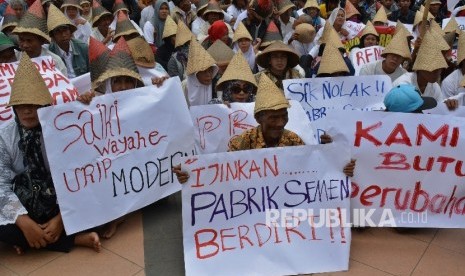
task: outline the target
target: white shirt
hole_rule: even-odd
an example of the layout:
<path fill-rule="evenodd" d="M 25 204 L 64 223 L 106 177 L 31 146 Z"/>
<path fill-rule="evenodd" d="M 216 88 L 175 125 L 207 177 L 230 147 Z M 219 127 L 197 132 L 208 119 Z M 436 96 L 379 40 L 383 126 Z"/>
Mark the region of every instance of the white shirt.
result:
<path fill-rule="evenodd" d="M 293 33 L 294 29 L 293 30 L 293 26 L 295 19 L 296 18 L 290 17 L 290 18 L 288 23 L 286 24 L 282 21 L 280 17 L 279 18 L 280 26 L 283 38 L 284 37 L 286 37 L 289 33 Z"/>
<path fill-rule="evenodd" d="M 247 18 L 248 14 L 246 9 L 245 11 L 244 11 L 238 15 L 235 23 L 233 29 L 236 30 L 239 24 L 240 21 L 241 23 L 243 19 Z"/>
<path fill-rule="evenodd" d="M 139 22 L 139 26 L 144 26 L 146 22 L 151 21 L 151 19 L 154 15 L 155 12 L 154 9 L 153 5 L 150 5 L 146 7 L 141 11 L 141 17 Z"/>
<path fill-rule="evenodd" d="M 153 25 L 150 21 L 145 21 L 147 22 L 143 25 L 143 29 L 145 40 L 150 44 L 154 44 L 154 32 L 155 30 Z"/>
<path fill-rule="evenodd" d="M 192 27 L 192 32 L 196 37 L 201 33 L 201 29 L 205 22 L 207 22 L 200 17 L 197 17 L 192 23 L 191 29 Z"/>
<path fill-rule="evenodd" d="M 242 12 L 247 11 L 243 9 L 239 9 L 234 5 L 232 4 L 227 8 L 226 13 L 230 15 L 232 18 L 237 19 L 237 18 Z"/>
<path fill-rule="evenodd" d="M 68 73 L 68 77 L 71 78 L 75 78 L 76 76 L 76 75 L 74 71 L 72 61 L 73 63 L 73 48 L 72 43 L 70 43 L 69 52 L 67 53 L 59 47 L 58 48 L 60 55 L 64 60 Z"/>
<path fill-rule="evenodd" d="M 408 71 L 399 66 L 393 73 L 389 74 L 388 74 L 382 69 L 382 65 L 383 59 L 378 61 L 373 62 L 363 65 L 360 70 L 359 75 L 388 75 L 391 79 L 392 83 L 393 82 Z"/>
<path fill-rule="evenodd" d="M 438 103 L 443 101 L 444 99 L 441 89 L 438 83 L 436 82 L 434 83 L 428 83 L 422 95 L 422 96 L 433 97 Z M 415 72 L 408 72 L 397 78 L 395 82 L 393 82 L 393 87 L 397 86 L 401 84 L 409 84 L 413 85 L 419 89 L 419 86 L 417 80 L 417 73 Z"/>
<path fill-rule="evenodd" d="M 448 98 L 457 95 L 457 94 L 465 92 L 465 88 L 460 86 L 460 83 L 464 76 L 461 71 L 461 69 L 456 69 L 448 76 L 442 81 L 441 88 L 444 98 Z"/>

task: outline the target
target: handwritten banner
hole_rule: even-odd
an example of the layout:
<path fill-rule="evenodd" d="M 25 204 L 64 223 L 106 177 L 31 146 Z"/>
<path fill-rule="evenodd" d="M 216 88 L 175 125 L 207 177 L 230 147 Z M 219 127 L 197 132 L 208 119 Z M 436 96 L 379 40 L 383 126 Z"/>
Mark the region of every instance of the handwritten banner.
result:
<path fill-rule="evenodd" d="M 182 187 L 184 256 L 186 275 L 217 275 L 219 270 L 221 275 L 288 275 L 347 270 L 350 245 L 350 229 L 345 222 L 349 207 L 350 181 L 341 171 L 350 158 L 347 145 L 335 144 L 277 148 L 202 155 L 184 159 L 182 167 L 191 174 L 188 182 Z"/>
<path fill-rule="evenodd" d="M 358 76 L 361 69 L 363 65 L 381 60 L 382 60 L 381 54 L 384 48 L 380 46 L 372 46 L 370 47 L 354 49 L 350 52 L 350 56 L 349 57 L 355 70 L 355 75 Z"/>
<path fill-rule="evenodd" d="M 377 45 L 384 47 L 389 44 L 395 32 L 395 26 L 374 26 L 379 36 L 379 44 Z M 363 29 L 355 36 L 349 40 L 345 41 L 344 45 L 347 51 L 353 51 L 354 46 L 355 47 L 359 47 L 361 40 Z"/>
<path fill-rule="evenodd" d="M 79 94 L 77 90 L 74 86 L 56 67 L 55 61 L 49 56 L 43 56 L 31 59 L 34 64 L 42 76 L 52 96 L 54 105 L 62 103 L 70 102 L 75 100 Z M 7 107 L 11 93 L 11 84 L 13 83 L 15 74 L 19 64 L 19 62 L 12 63 L 0 63 L 0 128 L 8 122 L 14 119 L 13 109 L 11 107 Z"/>
<path fill-rule="evenodd" d="M 230 108 L 223 104 L 214 105 L 192 106 L 190 111 L 195 130 L 196 149 L 199 154 L 222 152 L 226 152 L 231 138 L 239 135 L 246 130 L 257 126 L 258 124 L 254 117 L 254 103 L 232 103 Z M 299 103 L 295 101 L 290 101 L 291 106 L 288 110 L 289 120 L 285 128 L 292 131 L 301 137 L 306 144 L 316 144 L 317 140 L 311 127 L 309 121 L 300 119 L 306 117 L 305 113 Z"/>
<path fill-rule="evenodd" d="M 465 30 L 465 17 L 455 17 L 455 19 L 457 22 L 461 31 Z M 446 25 L 447 25 L 450 20 L 450 18 L 444 18 L 442 22 L 442 28 L 444 29 Z"/>
<path fill-rule="evenodd" d="M 76 102 L 39 109 L 39 116 L 42 127 L 46 149 L 66 231 L 70 234 L 103 224 L 147 205 L 180 190 L 180 186 L 171 168 L 180 163 L 181 157 L 194 154 L 193 126 L 182 91 L 179 78 L 172 78 L 165 81 L 163 88 L 145 87 L 127 91 L 109 94 L 94 98 L 89 106 Z"/>
<path fill-rule="evenodd" d="M 356 159 L 357 163 L 352 185 L 352 198 L 351 205 L 355 210 L 363 209 L 370 214 L 375 227 L 382 221 L 388 220 L 394 222 L 392 226 L 409 227 L 465 228 L 465 186 L 464 182 L 465 172 L 463 153 L 465 149 L 465 138 L 461 132 L 465 127 L 465 119 L 453 116 L 380 112 L 336 111 L 328 116 L 328 124 L 331 128 L 330 133 L 335 141 L 348 141 L 352 148 L 352 157 Z"/>
<path fill-rule="evenodd" d="M 283 81 L 284 89 L 286 97 L 298 101 L 302 106 L 318 137 L 323 134 L 326 127 L 325 117 L 336 110 L 379 110 L 385 108 L 383 102 L 385 94 L 390 91 L 392 84 L 390 78 L 386 75 L 378 75 L 374 76 L 360 76 L 319 78 L 307 79 L 291 79 Z"/>
<path fill-rule="evenodd" d="M 90 73 L 86 73 L 82 75 L 71 79 L 70 80 L 76 88 L 80 95 L 81 94 L 91 91 L 91 84 Z"/>

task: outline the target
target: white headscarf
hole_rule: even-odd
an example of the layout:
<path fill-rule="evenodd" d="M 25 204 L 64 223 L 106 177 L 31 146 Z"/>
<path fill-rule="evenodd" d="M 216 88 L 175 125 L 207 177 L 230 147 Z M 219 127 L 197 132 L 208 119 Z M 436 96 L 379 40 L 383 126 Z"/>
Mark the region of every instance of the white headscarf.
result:
<path fill-rule="evenodd" d="M 92 34 L 92 27 L 88 21 L 80 15 L 79 9 L 77 15 L 76 19 L 72 19 L 68 16 L 67 12 L 67 8 L 69 7 L 64 7 L 64 13 L 67 18 L 77 27 L 77 29 L 73 34 L 74 38 L 78 39 L 83 42 L 87 44 L 88 44 L 89 39 Z M 83 24 L 79 25 L 76 23 L 77 19 L 81 19 L 86 20 L 86 23 L 82 25 Z"/>
<path fill-rule="evenodd" d="M 198 80 L 196 74 L 198 73 L 194 73 L 187 76 L 187 98 L 190 106 L 205 105 L 209 103 L 212 99 L 212 84 L 208 85 L 201 84 Z M 213 70 L 213 77 L 215 77 L 219 69 L 217 65 L 213 65 L 214 69 Z"/>
<path fill-rule="evenodd" d="M 249 49 L 244 53 L 243 54 L 247 61 L 252 71 L 254 70 L 256 62 L 255 61 L 256 56 L 252 44 L 250 44 Z M 240 47 L 239 47 L 237 42 L 235 42 L 234 45 L 233 49 L 234 53 L 238 53 L 236 52 L 241 51 Z"/>

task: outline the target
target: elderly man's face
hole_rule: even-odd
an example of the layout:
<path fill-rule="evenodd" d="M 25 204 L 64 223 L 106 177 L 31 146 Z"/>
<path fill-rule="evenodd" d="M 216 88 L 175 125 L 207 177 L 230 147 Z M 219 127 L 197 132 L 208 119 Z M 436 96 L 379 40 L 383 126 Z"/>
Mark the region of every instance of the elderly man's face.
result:
<path fill-rule="evenodd" d="M 256 115 L 256 121 L 260 124 L 265 141 L 274 141 L 278 142 L 282 135 L 285 127 L 288 121 L 288 113 L 287 108 L 276 110 L 268 110 L 262 111 Z"/>
<path fill-rule="evenodd" d="M 43 39 L 37 35 L 30 33 L 20 33 L 18 34 L 19 46 L 23 52 L 24 51 L 32 58 L 39 57 L 41 54 L 42 49 Z"/>

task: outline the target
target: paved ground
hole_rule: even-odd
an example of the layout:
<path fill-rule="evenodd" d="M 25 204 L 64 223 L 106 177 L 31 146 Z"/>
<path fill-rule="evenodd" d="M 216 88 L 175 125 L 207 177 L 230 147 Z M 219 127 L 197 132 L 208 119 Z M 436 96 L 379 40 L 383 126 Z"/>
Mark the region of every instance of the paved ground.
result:
<path fill-rule="evenodd" d="M 0 242 L 0 275 L 108 275 L 112 276 L 127 275 L 164 275 L 175 276 L 184 274 L 182 254 L 182 246 L 180 212 L 180 199 L 175 195 L 164 202 L 147 207 L 142 211 L 131 214 L 112 239 L 103 242 L 103 251 L 99 254 L 84 248 L 77 248 L 67 254 L 32 250 L 23 256 L 16 256 L 11 248 Z M 391 229 L 372 229 L 361 232 L 353 231 L 351 253 L 350 270 L 346 272 L 318 274 L 324 276 L 335 275 L 374 276 L 381 275 L 465 276 L 465 229 L 427 229 L 415 230 L 410 233 L 400 234 Z M 145 254 L 144 251 L 144 233 L 145 237 Z"/>

